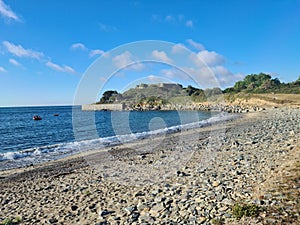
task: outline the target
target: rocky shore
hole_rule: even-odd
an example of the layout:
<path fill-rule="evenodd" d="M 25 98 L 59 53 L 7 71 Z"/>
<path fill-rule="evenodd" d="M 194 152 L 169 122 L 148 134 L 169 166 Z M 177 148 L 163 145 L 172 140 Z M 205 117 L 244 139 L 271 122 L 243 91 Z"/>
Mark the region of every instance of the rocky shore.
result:
<path fill-rule="evenodd" d="M 299 156 L 300 109 L 278 108 L 248 113 L 235 120 L 218 124 L 208 127 L 184 131 L 180 133 L 147 139 L 137 142 L 110 148 L 106 151 L 94 152 L 76 157 L 20 170 L 4 171 L 0 172 L 0 223 L 11 222 L 18 224 L 123 224 L 299 224 L 299 194 L 300 186 L 299 175 L 293 178 L 293 184 L 289 189 L 296 197 L 288 199 L 289 203 L 285 202 L 273 182 L 273 194 L 276 190 L 279 194 L 273 195 L 266 190 L 268 181 L 280 176 L 279 169 Z M 277 211 L 273 208 L 285 210 Z M 292 173 L 293 169 L 288 170 Z"/>
<path fill-rule="evenodd" d="M 256 111 L 260 111 L 265 110 L 265 107 L 258 106 L 252 105 L 239 105 L 227 104 L 205 103 L 191 103 L 189 104 L 177 104 L 155 105 L 125 105 L 125 110 L 149 111 L 150 110 L 190 110 L 211 111 L 215 111 L 233 113 L 244 113 Z"/>

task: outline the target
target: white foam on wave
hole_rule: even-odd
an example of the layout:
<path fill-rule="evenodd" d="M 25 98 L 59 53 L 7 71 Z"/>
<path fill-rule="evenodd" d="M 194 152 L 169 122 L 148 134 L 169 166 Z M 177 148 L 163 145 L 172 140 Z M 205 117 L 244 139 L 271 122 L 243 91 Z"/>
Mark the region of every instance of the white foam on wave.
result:
<path fill-rule="evenodd" d="M 52 156 L 58 156 L 63 157 L 63 156 L 77 153 L 96 149 L 100 149 L 109 146 L 117 145 L 122 143 L 126 143 L 155 136 L 174 133 L 189 129 L 198 128 L 206 126 L 223 121 L 230 120 L 235 118 L 238 116 L 235 114 L 231 114 L 222 112 L 208 119 L 187 124 L 183 124 L 179 125 L 146 132 L 134 133 L 109 137 L 100 138 L 91 140 L 78 141 L 72 142 L 39 147 L 13 152 L 9 152 L 0 154 L 0 161 L 11 160 L 19 160 L 25 158 L 30 158 L 30 160 L 34 160 L 34 158 L 42 157 L 47 155 L 48 158 Z"/>

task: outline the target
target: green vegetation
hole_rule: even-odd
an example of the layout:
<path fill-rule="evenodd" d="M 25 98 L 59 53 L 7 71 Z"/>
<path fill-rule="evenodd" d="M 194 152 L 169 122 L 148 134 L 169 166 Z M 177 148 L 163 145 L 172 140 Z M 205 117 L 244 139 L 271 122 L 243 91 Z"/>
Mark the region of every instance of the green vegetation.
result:
<path fill-rule="evenodd" d="M 141 107 L 145 107 L 149 109 L 151 109 L 155 108 L 160 109 L 161 104 L 162 105 L 166 105 L 168 102 L 166 100 L 159 97 L 153 96 L 149 96 L 151 97 L 145 97 L 139 101 L 136 105 L 137 108 Z"/>
<path fill-rule="evenodd" d="M 83 194 L 86 196 L 90 195 L 91 194 L 90 191 L 86 190 L 86 192 L 85 190 Z"/>
<path fill-rule="evenodd" d="M 107 104 L 115 102 L 117 98 L 118 94 L 118 93 L 119 92 L 110 90 L 105 92 L 104 92 L 102 96 L 102 97 L 99 102 L 96 103 L 98 104 Z"/>
<path fill-rule="evenodd" d="M 279 79 L 277 78 L 272 79 L 270 75 L 262 73 L 258 74 L 254 74 L 248 75 L 244 78 L 244 80 L 236 82 L 234 86 L 230 88 L 225 89 L 223 93 L 242 93 L 240 92 L 247 93 L 274 93 L 295 94 L 300 94 L 300 77 L 294 82 L 289 83 L 285 84 L 286 83 L 281 83 Z"/>
<path fill-rule="evenodd" d="M 16 216 L 18 217 L 12 218 L 7 218 L 3 220 L 5 221 L 2 221 L 1 225 L 16 225 L 20 223 L 22 222 L 20 221 L 22 221 L 20 217 Z"/>
<path fill-rule="evenodd" d="M 242 218 L 243 216 L 250 217 L 257 217 L 260 210 L 259 206 L 258 206 L 254 204 L 250 204 L 238 203 L 233 206 L 232 211 L 233 216 L 238 219 Z"/>
<path fill-rule="evenodd" d="M 221 225 L 225 224 L 225 219 L 223 218 L 216 218 L 212 219 L 212 224 L 215 225 Z"/>
<path fill-rule="evenodd" d="M 190 85 L 185 88 L 178 84 L 171 83 L 149 84 L 141 84 L 128 90 L 121 94 L 114 90 L 109 90 L 103 93 L 103 95 L 97 104 L 122 103 L 130 105 L 148 105 L 156 106 L 160 104 L 172 103 L 179 104 L 190 102 L 201 102 L 212 101 L 216 102 L 223 99 L 232 102 L 238 98 L 248 100 L 256 94 L 263 94 L 267 93 L 278 94 L 300 94 L 300 76 L 296 81 L 289 83 L 282 83 L 278 78 L 273 78 L 268 74 L 260 73 L 258 74 L 252 74 L 248 75 L 241 81 L 236 82 L 233 87 L 228 88 L 222 91 L 220 88 L 202 89 L 197 88 Z M 271 97 L 265 96 L 267 98 Z"/>
<path fill-rule="evenodd" d="M 167 101 L 171 98 L 173 97 L 177 97 L 186 96 L 182 87 L 182 85 L 176 84 L 141 84 L 124 92 L 120 97 L 120 99 L 123 103 L 134 104 L 135 104 L 139 102 L 144 99 L 153 97 L 154 96 Z"/>

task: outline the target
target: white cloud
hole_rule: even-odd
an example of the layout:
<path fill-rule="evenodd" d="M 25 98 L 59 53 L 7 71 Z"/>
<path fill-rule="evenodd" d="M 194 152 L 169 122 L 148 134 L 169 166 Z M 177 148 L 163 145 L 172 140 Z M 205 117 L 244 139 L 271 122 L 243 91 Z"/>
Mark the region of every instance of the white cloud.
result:
<path fill-rule="evenodd" d="M 208 65 L 216 65 L 221 64 L 225 62 L 225 60 L 223 56 L 213 51 L 209 51 L 205 50 L 198 53 L 198 58 L 202 60 Z"/>
<path fill-rule="evenodd" d="M 235 74 L 230 71 L 226 68 L 222 66 L 215 66 L 217 67 L 212 67 L 211 69 L 214 73 L 216 76 L 222 87 L 231 86 L 236 82 L 243 79 L 245 76 L 244 74 L 240 73 Z"/>
<path fill-rule="evenodd" d="M 225 76 L 232 75 L 232 74 L 228 69 L 223 66 L 214 66 L 216 67 L 211 67 L 212 71 L 216 74 L 220 76 Z"/>
<path fill-rule="evenodd" d="M 152 75 L 149 75 L 147 78 L 150 82 L 157 83 L 165 81 L 161 78 L 157 76 L 150 74 Z"/>
<path fill-rule="evenodd" d="M 114 26 L 109 25 L 101 23 L 99 23 L 99 26 L 102 31 L 109 32 L 117 31 L 117 28 Z"/>
<path fill-rule="evenodd" d="M 142 63 L 136 63 L 131 65 L 126 69 L 129 69 L 135 71 L 142 71 L 147 67 Z"/>
<path fill-rule="evenodd" d="M 19 57 L 23 57 L 39 59 L 44 55 L 43 53 L 39 52 L 29 49 L 25 49 L 20 45 L 16 45 L 7 41 L 3 41 L 2 43 L 10 53 L 14 55 Z"/>
<path fill-rule="evenodd" d="M 125 51 L 125 52 L 121 54 L 116 56 L 112 59 L 113 63 L 116 67 L 121 68 L 125 67 L 130 64 L 133 63 L 132 56 L 132 55 L 129 51 Z"/>
<path fill-rule="evenodd" d="M 244 75 L 240 73 L 234 74 L 226 68 L 223 66 L 216 66 L 214 67 L 190 68 L 184 68 L 184 71 L 188 73 L 192 78 L 195 82 L 203 88 L 210 88 L 217 87 L 224 88 L 233 85 L 235 82 L 244 78 Z"/>
<path fill-rule="evenodd" d="M 165 18 L 166 21 L 169 22 L 175 22 L 175 17 L 171 15 L 167 15 Z"/>
<path fill-rule="evenodd" d="M 0 66 L 0 72 L 8 72 L 5 70 L 6 69 Z"/>
<path fill-rule="evenodd" d="M 9 62 L 13 65 L 18 67 L 22 66 L 19 62 L 14 59 L 9 59 Z"/>
<path fill-rule="evenodd" d="M 75 74 L 76 72 L 72 67 L 64 65 L 63 67 L 65 71 L 66 72 L 70 73 Z"/>
<path fill-rule="evenodd" d="M 190 79 L 189 75 L 182 71 L 177 69 L 172 68 L 170 69 L 164 69 L 159 72 L 163 75 L 162 76 L 166 77 L 170 79 L 177 79 L 186 80 Z"/>
<path fill-rule="evenodd" d="M 194 24 L 193 26 L 193 21 L 191 20 L 187 20 L 189 21 L 186 21 L 185 25 L 190 28 L 193 28 Z"/>
<path fill-rule="evenodd" d="M 188 39 L 186 40 L 189 45 L 190 45 L 195 49 L 199 51 L 203 51 L 205 49 L 203 45 L 192 40 L 192 39 Z"/>
<path fill-rule="evenodd" d="M 73 45 L 72 43 L 71 49 L 74 50 L 78 50 L 76 49 L 86 51 L 87 49 L 85 45 L 81 43 L 74 43 Z"/>
<path fill-rule="evenodd" d="M 48 66 L 50 68 L 59 72 L 65 72 L 75 74 L 76 72 L 72 67 L 64 65 L 62 66 L 59 65 L 51 62 L 52 61 L 48 61 L 46 64 L 46 66 Z"/>
<path fill-rule="evenodd" d="M 172 46 L 172 53 L 176 54 L 177 52 L 179 54 L 187 51 L 188 50 L 184 45 L 179 43 L 180 44 L 174 44 L 176 45 Z"/>
<path fill-rule="evenodd" d="M 185 16 L 181 14 L 173 15 L 170 14 L 165 16 L 156 14 L 152 14 L 151 19 L 156 22 L 165 23 L 167 23 L 175 25 L 183 25 L 187 27 L 192 28 L 194 27 L 194 24 L 192 20 L 189 20 L 185 19 Z"/>
<path fill-rule="evenodd" d="M 95 50 L 91 50 L 89 54 L 89 57 L 93 57 L 97 55 L 103 56 L 102 55 L 106 53 L 102 50 L 98 49 L 93 49 Z"/>
<path fill-rule="evenodd" d="M 201 51 L 197 54 L 192 53 L 190 56 L 191 59 L 195 64 L 196 65 L 200 67 L 207 66 L 214 66 L 222 64 L 226 61 L 225 60 L 223 56 L 213 51 L 210 51 L 204 50 L 202 51 Z"/>
<path fill-rule="evenodd" d="M 167 55 L 164 51 L 163 51 L 154 50 L 153 52 L 152 50 L 152 56 L 156 59 L 160 61 L 162 61 L 168 63 L 172 63 L 172 61 Z"/>
<path fill-rule="evenodd" d="M 17 21 L 20 21 L 20 18 L 11 10 L 9 6 L 4 3 L 3 0 L 0 0 L 0 13 L 3 17 Z"/>
<path fill-rule="evenodd" d="M 139 71 L 143 71 L 141 70 L 145 69 L 145 65 L 141 63 L 140 63 L 136 60 L 133 59 L 133 55 L 128 51 L 125 51 L 125 52 L 119 55 L 115 56 L 112 60 L 113 64 L 119 69 L 127 67 L 126 69 L 134 70 Z"/>
<path fill-rule="evenodd" d="M 183 68 L 184 71 L 188 74 L 190 78 L 202 88 L 207 88 L 218 87 L 219 85 L 219 84 L 218 80 L 213 71 L 209 67 L 195 68 L 190 67 L 188 68 Z"/>

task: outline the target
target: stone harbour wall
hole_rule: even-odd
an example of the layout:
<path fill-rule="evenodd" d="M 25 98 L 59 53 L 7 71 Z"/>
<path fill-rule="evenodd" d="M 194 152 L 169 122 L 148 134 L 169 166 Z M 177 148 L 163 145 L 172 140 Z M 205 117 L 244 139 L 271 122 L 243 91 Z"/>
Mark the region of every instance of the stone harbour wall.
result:
<path fill-rule="evenodd" d="M 115 111 L 122 111 L 124 108 L 124 104 L 90 104 L 86 105 L 82 105 L 82 110 L 85 111 L 100 111 L 104 110 Z"/>

